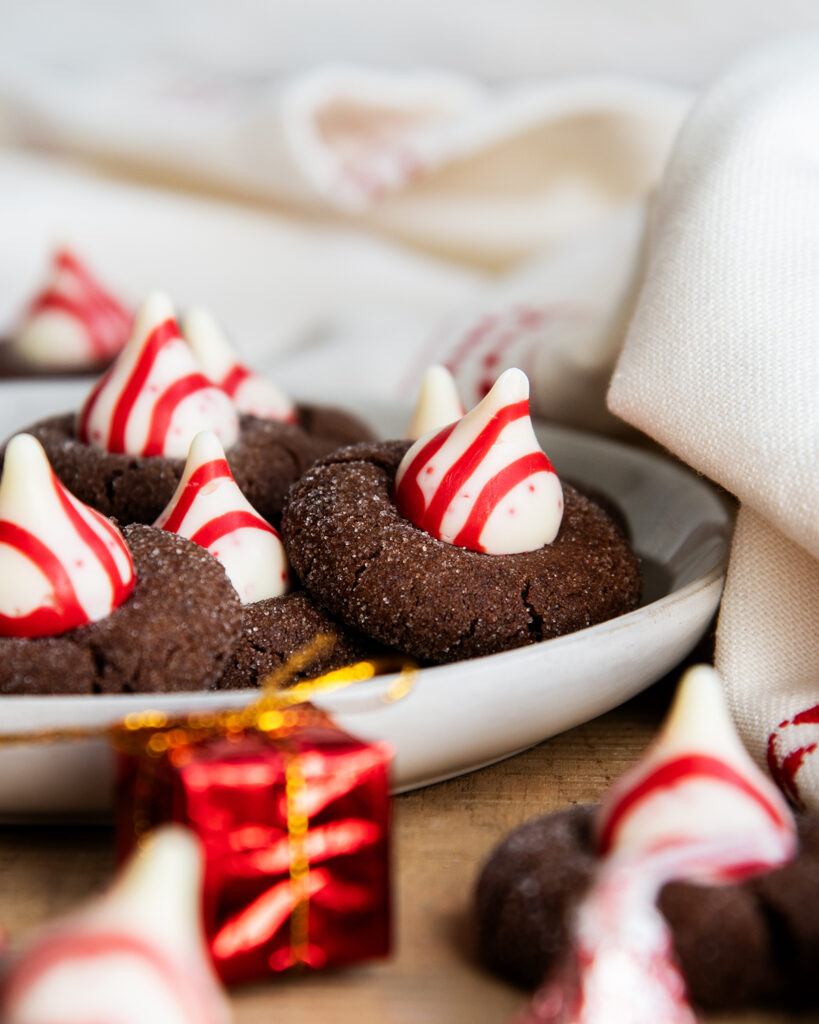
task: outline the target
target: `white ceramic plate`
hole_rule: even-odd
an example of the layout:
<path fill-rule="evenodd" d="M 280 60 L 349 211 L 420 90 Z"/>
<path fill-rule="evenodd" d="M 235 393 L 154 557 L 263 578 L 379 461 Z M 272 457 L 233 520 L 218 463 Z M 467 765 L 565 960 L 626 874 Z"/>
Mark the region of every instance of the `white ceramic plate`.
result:
<path fill-rule="evenodd" d="M 394 784 L 396 791 L 422 786 L 490 763 L 600 714 L 632 696 L 673 668 L 699 640 L 719 603 L 732 519 L 713 488 L 676 464 L 654 454 L 563 429 L 544 427 L 538 432 L 560 475 L 600 488 L 618 502 L 627 517 L 645 571 L 644 604 L 632 613 L 570 635 L 521 649 L 421 671 L 409 695 L 393 704 L 379 700 L 395 677 L 381 677 L 317 698 L 316 703 L 332 712 L 342 726 L 363 737 L 390 741 L 396 750 Z M 68 744 L 13 747 L 0 751 L 0 814 L 3 818 L 98 814 L 110 805 L 111 762 L 106 745 L 98 740 Z M 243 704 L 253 697 L 252 690 L 228 694 L 199 694 L 0 698 L 0 733 L 111 723 L 130 712 L 153 707 L 174 710 Z M 45 412 L 73 407 L 88 384 L 0 385 L 0 426 L 4 434 Z M 408 419 L 408 411 L 385 407 L 372 410 L 371 422 L 385 436 L 400 436 Z"/>

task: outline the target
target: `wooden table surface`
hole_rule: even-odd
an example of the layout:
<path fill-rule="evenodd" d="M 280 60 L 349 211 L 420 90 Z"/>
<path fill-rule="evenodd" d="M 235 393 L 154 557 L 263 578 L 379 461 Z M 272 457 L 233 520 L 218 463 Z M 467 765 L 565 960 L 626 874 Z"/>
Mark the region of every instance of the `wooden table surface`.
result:
<path fill-rule="evenodd" d="M 634 762 L 654 732 L 670 699 L 671 685 L 665 681 L 623 707 L 504 762 L 460 778 L 396 798 L 394 812 L 395 950 L 390 960 L 317 975 L 283 978 L 235 991 L 233 1001 L 236 1024 L 294 1024 L 331 1021 L 336 1024 L 503 1024 L 525 1003 L 526 995 L 486 972 L 474 959 L 474 931 L 469 918 L 472 890 L 479 868 L 496 842 L 512 828 L 534 816 L 578 802 L 596 801 L 610 782 Z M 63 911 L 106 884 L 112 869 L 112 833 L 106 828 L 60 828 L 43 826 L 0 828 L 0 919 L 13 941 L 33 925 Z M 778 1014 L 747 1014 L 718 1017 L 725 1024 L 778 1024 L 819 1019 Z"/>

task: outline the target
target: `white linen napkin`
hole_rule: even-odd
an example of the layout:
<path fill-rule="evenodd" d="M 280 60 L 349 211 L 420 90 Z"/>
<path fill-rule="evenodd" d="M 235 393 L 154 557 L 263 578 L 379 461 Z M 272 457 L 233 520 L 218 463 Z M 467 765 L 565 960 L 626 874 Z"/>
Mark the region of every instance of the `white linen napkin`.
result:
<path fill-rule="evenodd" d="M 658 198 L 647 274 L 609 394 L 609 408 L 738 496 L 741 504 L 717 634 L 717 660 L 736 722 L 751 752 L 770 769 L 795 800 L 819 811 L 819 373 L 819 38 L 810 37 L 773 46 L 740 62 L 697 103 L 678 140 Z"/>
<path fill-rule="evenodd" d="M 257 83 L 179 69 L 175 63 L 114 72 L 107 67 L 69 74 L 59 68 L 32 67 L 8 55 L 0 72 L 0 139 L 117 162 L 117 166 L 169 175 L 177 183 L 217 185 L 237 196 L 275 201 L 297 212 L 356 219 L 358 225 L 459 262 L 501 270 L 556 247 L 647 194 L 658 179 L 681 118 L 690 101 L 689 91 L 628 78 L 600 76 L 488 88 L 467 77 L 451 73 L 382 71 L 356 67 L 326 67 L 291 78 L 270 77 Z"/>
<path fill-rule="evenodd" d="M 461 75 L 424 72 L 389 72 L 350 67 L 325 68 L 290 79 L 250 83 L 161 65 L 136 70 L 33 68 L 11 59 L 0 70 L 0 137 L 74 156 L 166 181 L 215 188 L 235 198 L 263 200 L 269 212 L 256 215 L 260 227 L 277 217 L 285 229 L 270 237 L 262 263 L 248 250 L 246 261 L 271 278 L 271 294 L 281 293 L 281 317 L 274 319 L 275 348 L 287 352 L 276 368 L 284 385 L 303 391 L 302 382 L 332 381 L 340 392 L 396 394 L 410 401 L 428 361 L 451 362 L 467 405 L 483 396 L 488 378 L 517 363 L 531 375 L 535 412 L 586 429 L 618 430 L 619 422 L 605 411 L 605 389 L 620 345 L 638 271 L 648 197 L 659 180 L 673 138 L 691 97 L 687 91 L 621 77 L 576 78 L 489 88 Z M 286 283 L 317 240 L 316 222 L 336 231 L 339 274 L 326 273 L 327 255 L 292 289 Z M 445 294 L 453 277 L 472 280 L 474 288 L 453 292 L 449 307 L 412 307 L 414 294 L 438 278 Z M 366 234 L 382 239 L 379 268 L 369 279 L 360 256 Z M 191 247 L 188 278 L 225 250 Z M 257 343 L 243 344 L 240 333 L 236 343 L 259 362 Z M 69 239 L 83 252 L 83 231 Z M 352 267 L 364 268 L 351 288 Z M 341 302 L 342 282 L 348 286 L 348 302 Z"/>

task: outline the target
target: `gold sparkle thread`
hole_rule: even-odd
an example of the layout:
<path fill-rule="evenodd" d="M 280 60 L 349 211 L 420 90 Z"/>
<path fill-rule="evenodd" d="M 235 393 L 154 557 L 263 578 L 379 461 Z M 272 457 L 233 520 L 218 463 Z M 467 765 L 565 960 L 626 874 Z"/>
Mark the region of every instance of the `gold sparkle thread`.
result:
<path fill-rule="evenodd" d="M 287 826 L 290 854 L 289 871 L 294 903 L 290 921 L 291 957 L 294 965 L 304 964 L 308 958 L 310 907 L 309 880 L 310 868 L 306 841 L 309 825 L 301 797 L 305 784 L 299 753 L 291 738 L 294 732 L 313 724 L 327 724 L 328 716 L 308 703 L 311 697 L 339 690 L 387 671 L 399 669 L 398 677 L 380 697 L 382 703 L 393 703 L 406 697 L 411 691 L 418 671 L 414 662 L 401 656 L 360 661 L 290 686 L 286 685 L 336 642 L 331 634 L 320 634 L 267 677 L 261 685 L 261 696 L 246 707 L 232 710 L 196 711 L 173 717 L 157 709 L 131 713 L 120 723 L 98 727 L 42 729 L 0 735 L 0 748 L 26 744 L 50 744 L 106 737 L 115 749 L 132 754 L 147 753 L 149 760 L 140 764 L 135 785 L 133 817 L 134 835 L 138 846 L 144 841 L 152 825 L 145 801 L 151 784 L 150 760 L 167 757 L 175 767 L 191 758 L 191 748 L 204 739 L 218 735 L 237 739 L 252 729 L 264 732 L 276 744 L 283 759 L 285 781 Z"/>
<path fill-rule="evenodd" d="M 287 682 L 333 645 L 334 639 L 331 634 L 320 634 L 289 658 L 261 683 L 262 696 L 243 708 L 194 712 L 171 716 L 155 709 L 130 713 L 121 722 L 106 725 L 68 728 L 59 727 L 0 734 L 0 749 L 18 745 L 52 744 L 102 738 L 121 741 L 123 734 L 135 734 L 146 729 L 157 730 L 153 745 L 148 748 L 149 755 L 160 756 L 168 750 L 178 749 L 206 736 L 215 734 L 238 735 L 248 728 L 257 728 L 264 732 L 277 731 L 284 723 L 281 716 L 294 706 L 308 703 L 311 697 L 336 691 L 391 670 L 399 669 L 398 678 L 380 698 L 381 702 L 391 703 L 404 698 L 412 689 L 418 670 L 414 662 L 400 656 L 363 660 L 287 687 Z"/>
<path fill-rule="evenodd" d="M 301 767 L 299 754 L 288 741 L 284 740 L 279 747 L 283 759 L 285 775 L 287 823 L 290 859 L 289 871 L 294 903 L 290 919 L 290 937 L 291 957 L 294 965 L 304 964 L 307 960 L 309 937 L 309 875 L 310 869 L 306 839 L 309 827 L 309 819 L 303 808 L 302 794 L 305 787 L 305 782 Z"/>

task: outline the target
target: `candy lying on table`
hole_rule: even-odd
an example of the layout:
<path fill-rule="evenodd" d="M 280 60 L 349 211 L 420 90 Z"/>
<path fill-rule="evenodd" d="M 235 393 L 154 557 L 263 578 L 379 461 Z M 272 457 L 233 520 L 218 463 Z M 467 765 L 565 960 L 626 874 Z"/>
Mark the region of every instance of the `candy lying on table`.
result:
<path fill-rule="evenodd" d="M 97 281 L 76 255 L 65 248 L 54 253 L 48 278 L 44 286 L 28 304 L 9 337 L 0 342 L 0 376 L 50 376 L 68 373 L 97 373 L 110 362 L 124 346 L 131 332 L 133 315 Z"/>
<path fill-rule="evenodd" d="M 302 406 L 295 409 L 296 422 L 287 421 L 293 413 L 286 411 L 284 421 L 240 413 L 224 386 L 226 382 L 214 383 L 205 376 L 192 350 L 178 330 L 170 300 L 158 292 L 143 303 L 130 338 L 115 362 L 95 385 L 79 413 L 52 417 L 29 428 L 42 443 L 57 475 L 82 501 L 123 523 L 152 523 L 169 501 L 181 477 L 188 448 L 195 434 L 206 429 L 214 431 L 227 451 L 228 463 L 244 494 L 265 519 L 277 522 L 286 489 L 315 458 L 345 444 L 371 437 L 370 430 L 352 415 L 330 407 Z M 196 333 L 200 347 L 227 342 Z"/>
<path fill-rule="evenodd" d="M 612 808 L 625 808 L 621 823 L 639 811 L 645 823 L 672 822 L 678 813 L 675 842 L 699 830 L 714 839 L 723 824 L 728 845 L 734 833 L 734 884 L 708 884 L 706 857 L 689 881 L 671 881 L 661 890 L 658 905 L 671 929 L 673 948 L 692 1001 L 707 1010 L 727 1010 L 758 1004 L 795 1007 L 818 1004 L 814 970 L 819 952 L 819 819 L 797 816 L 798 856 L 786 863 L 791 831 L 781 797 L 741 753 L 720 701 L 715 673 L 703 667 L 694 681 L 706 691 L 693 700 L 695 733 L 674 750 L 665 743 L 655 744 L 653 761 L 646 760 L 615 789 L 603 808 L 575 807 L 528 822 L 506 837 L 490 856 L 475 891 L 482 958 L 487 964 L 513 982 L 533 987 L 554 973 L 569 948 L 579 907 L 612 855 L 612 842 L 624 825 L 613 827 Z M 761 837 L 770 832 L 778 839 L 768 860 L 742 841 L 739 814 L 714 801 L 708 810 L 698 801 L 710 788 L 732 792 L 735 803 L 750 802 L 751 826 Z M 722 730 L 728 733 L 727 757 L 713 738 Z M 764 860 L 773 871 L 755 875 L 753 860 L 761 870 Z M 649 778 L 666 782 L 651 790 Z"/>
<path fill-rule="evenodd" d="M 282 533 L 292 566 L 313 598 L 348 626 L 426 662 L 447 662 L 514 648 L 583 628 L 635 608 L 640 594 L 640 564 L 619 526 L 598 506 L 569 486 L 563 488 L 549 461 L 537 445 L 528 411 L 528 381 L 520 370 L 508 370 L 481 403 L 456 422 L 424 436 L 413 445 L 399 441 L 351 446 L 321 459 L 291 488 L 283 510 Z"/>
<path fill-rule="evenodd" d="M 85 1023 L 104 1020 L 110 1024 L 229 1024 L 232 1018 L 228 1001 L 214 973 L 201 926 L 203 858 L 200 842 L 182 826 L 167 826 L 154 833 L 140 852 L 134 856 L 107 893 L 40 931 L 14 956 L 0 987 L 0 1017 L 9 1024 Z"/>

